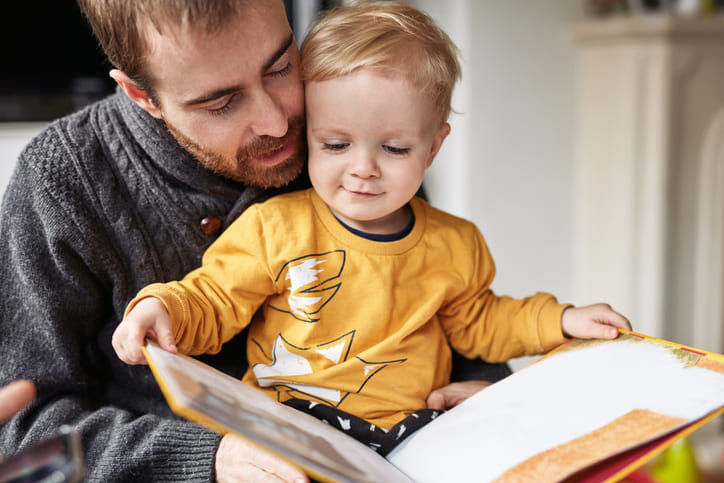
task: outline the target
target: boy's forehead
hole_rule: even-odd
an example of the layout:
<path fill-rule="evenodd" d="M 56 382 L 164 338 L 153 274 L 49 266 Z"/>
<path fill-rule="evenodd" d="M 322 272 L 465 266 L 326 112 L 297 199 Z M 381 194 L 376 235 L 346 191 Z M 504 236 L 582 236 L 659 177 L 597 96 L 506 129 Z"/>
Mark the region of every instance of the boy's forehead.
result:
<path fill-rule="evenodd" d="M 321 82 L 338 79 L 340 80 L 351 79 L 358 77 L 365 77 L 374 82 L 374 78 L 380 80 L 384 83 L 388 82 L 402 85 L 418 94 L 419 98 L 418 103 L 426 107 L 437 109 L 438 107 L 435 100 L 430 83 L 426 83 L 421 80 L 420 76 L 415 76 L 411 71 L 413 68 L 406 62 L 403 59 L 400 63 L 394 64 L 390 62 L 374 65 L 368 65 L 354 69 L 350 72 L 339 75 L 333 75 L 326 79 L 309 79 L 306 85 Z"/>
<path fill-rule="evenodd" d="M 376 129 L 388 130 L 393 128 L 403 132 L 416 132 L 420 130 L 428 134 L 439 126 L 440 120 L 439 110 L 432 96 L 423 91 L 408 78 L 398 72 L 382 69 L 365 67 L 344 75 L 321 81 L 310 81 L 305 84 L 307 115 L 307 119 L 313 129 L 321 127 L 327 130 L 332 130 L 343 125 L 356 129 L 368 121 L 367 126 Z"/>

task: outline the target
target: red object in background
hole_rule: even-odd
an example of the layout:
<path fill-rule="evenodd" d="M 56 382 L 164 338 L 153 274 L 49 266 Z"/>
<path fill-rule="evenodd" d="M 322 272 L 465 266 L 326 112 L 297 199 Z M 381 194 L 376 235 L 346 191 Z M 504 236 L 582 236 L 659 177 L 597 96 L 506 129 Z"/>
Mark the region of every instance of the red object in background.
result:
<path fill-rule="evenodd" d="M 652 478 L 644 469 L 638 469 L 634 471 L 623 480 L 622 479 L 622 483 L 657 483 L 657 481 Z"/>

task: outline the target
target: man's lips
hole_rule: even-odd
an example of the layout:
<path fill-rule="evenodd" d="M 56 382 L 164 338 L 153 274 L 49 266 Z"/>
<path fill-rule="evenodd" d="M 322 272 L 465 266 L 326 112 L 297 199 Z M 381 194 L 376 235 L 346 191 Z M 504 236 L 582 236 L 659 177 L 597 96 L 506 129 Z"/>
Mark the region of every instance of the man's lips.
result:
<path fill-rule="evenodd" d="M 295 145 L 293 141 L 289 140 L 287 143 L 275 151 L 272 151 L 271 153 L 263 155 L 254 159 L 254 161 L 260 164 L 269 165 L 274 165 L 279 163 L 287 159 L 293 153 Z"/>

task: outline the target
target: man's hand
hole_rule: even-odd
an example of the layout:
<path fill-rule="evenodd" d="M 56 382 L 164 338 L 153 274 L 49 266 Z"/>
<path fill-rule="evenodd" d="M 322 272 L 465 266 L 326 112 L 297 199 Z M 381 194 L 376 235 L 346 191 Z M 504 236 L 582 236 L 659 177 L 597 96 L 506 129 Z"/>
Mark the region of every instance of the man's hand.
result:
<path fill-rule="evenodd" d="M 0 422 L 10 419 L 18 412 L 30 403 L 35 397 L 36 393 L 36 389 L 33 383 L 28 380 L 17 380 L 0 388 Z"/>
<path fill-rule="evenodd" d="M 607 304 L 601 303 L 582 307 L 570 307 L 564 310 L 561 317 L 561 327 L 562 331 L 565 336 L 585 339 L 615 339 L 618 335 L 618 328 L 627 330 L 631 330 L 631 324 L 624 316 L 616 312 Z"/>
<path fill-rule="evenodd" d="M 286 462 L 276 458 L 270 454 L 228 433 L 222 438 L 217 451 L 215 464 L 216 482 L 221 483 L 242 482 L 309 483 L 309 479 L 303 471 Z"/>
<path fill-rule="evenodd" d="M 433 409 L 444 410 L 454 407 L 481 390 L 493 384 L 487 381 L 482 381 L 472 380 L 470 381 L 458 382 L 452 383 L 446 386 L 431 391 L 426 400 L 427 408 Z"/>
<path fill-rule="evenodd" d="M 172 330 L 171 320 L 165 307 L 161 301 L 154 297 L 140 299 L 115 330 L 112 339 L 112 345 L 119 358 L 127 364 L 148 364 L 141 349 L 144 344 L 146 338 L 156 341 L 162 349 L 172 353 L 178 353 Z"/>

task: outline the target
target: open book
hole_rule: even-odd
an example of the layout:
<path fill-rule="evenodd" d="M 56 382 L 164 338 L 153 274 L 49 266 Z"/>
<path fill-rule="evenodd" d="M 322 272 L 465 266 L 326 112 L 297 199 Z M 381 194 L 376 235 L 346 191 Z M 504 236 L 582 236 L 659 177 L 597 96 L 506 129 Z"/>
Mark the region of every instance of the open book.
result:
<path fill-rule="evenodd" d="M 222 433 L 231 432 L 303 467 L 313 478 L 323 481 L 405 482 L 476 481 L 617 481 L 681 438 L 724 411 L 724 357 L 623 330 L 617 340 L 575 340 L 565 344 L 534 363 L 482 391 L 417 431 L 385 458 L 341 432 L 308 415 L 278 403 L 257 390 L 194 359 L 167 353 L 151 342 L 145 349 L 149 364 L 171 408 L 180 415 Z"/>

